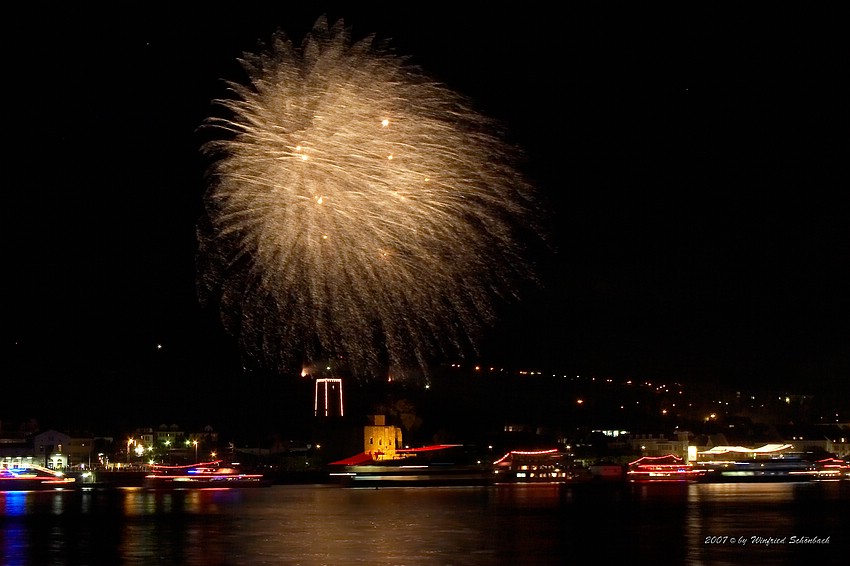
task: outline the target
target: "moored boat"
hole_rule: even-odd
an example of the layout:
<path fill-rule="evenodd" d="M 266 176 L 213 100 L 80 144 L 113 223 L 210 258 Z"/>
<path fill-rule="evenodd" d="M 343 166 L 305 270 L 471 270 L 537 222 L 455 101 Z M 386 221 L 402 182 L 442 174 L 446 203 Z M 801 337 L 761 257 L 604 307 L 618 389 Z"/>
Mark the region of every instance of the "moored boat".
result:
<path fill-rule="evenodd" d="M 549 449 L 511 450 L 493 463 L 495 481 L 499 483 L 559 483 L 573 480 L 576 476 L 573 472 L 569 463 L 567 454 L 556 448 Z"/>

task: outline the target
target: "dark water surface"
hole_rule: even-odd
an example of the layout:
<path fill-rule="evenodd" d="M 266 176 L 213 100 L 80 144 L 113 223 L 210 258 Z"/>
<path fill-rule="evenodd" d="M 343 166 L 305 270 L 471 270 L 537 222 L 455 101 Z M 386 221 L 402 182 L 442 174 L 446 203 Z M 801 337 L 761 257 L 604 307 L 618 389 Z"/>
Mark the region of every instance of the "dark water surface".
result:
<path fill-rule="evenodd" d="M 0 492 L 0 562 L 3 566 L 104 564 L 109 565 L 346 565 L 350 564 L 425 565 L 611 564 L 613 560 L 635 563 L 686 564 L 850 564 L 850 481 L 826 483 L 727 484 L 637 484 L 612 486 L 502 485 L 486 487 L 347 489 L 329 485 L 287 486 L 239 490 L 155 491 L 124 489 L 104 491 Z M 792 544 L 792 537 L 807 537 L 829 542 Z"/>

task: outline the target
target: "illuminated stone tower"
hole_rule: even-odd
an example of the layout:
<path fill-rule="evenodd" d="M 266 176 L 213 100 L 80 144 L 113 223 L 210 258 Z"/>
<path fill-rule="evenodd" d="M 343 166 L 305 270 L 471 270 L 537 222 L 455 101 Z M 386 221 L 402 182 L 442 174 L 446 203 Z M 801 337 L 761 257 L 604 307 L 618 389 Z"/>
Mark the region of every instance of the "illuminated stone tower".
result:
<path fill-rule="evenodd" d="M 314 416 L 331 417 L 340 417 L 344 416 L 344 411 L 342 385 L 342 379 L 338 378 L 317 378 L 315 382 L 314 399 Z"/>

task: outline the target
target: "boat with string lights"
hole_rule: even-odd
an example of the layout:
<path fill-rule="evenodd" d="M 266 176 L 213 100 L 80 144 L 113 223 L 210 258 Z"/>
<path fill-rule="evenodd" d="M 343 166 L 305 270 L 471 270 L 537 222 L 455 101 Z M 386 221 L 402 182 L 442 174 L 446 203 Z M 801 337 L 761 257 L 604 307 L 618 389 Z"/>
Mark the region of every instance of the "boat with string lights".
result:
<path fill-rule="evenodd" d="M 573 480 L 576 476 L 571 470 L 568 459 L 568 454 L 556 448 L 550 449 L 528 450 L 511 450 L 493 463 L 494 481 L 498 483 L 541 483 L 564 482 Z"/>
<path fill-rule="evenodd" d="M 655 457 L 646 456 L 627 464 L 627 478 L 632 482 L 656 482 L 660 481 L 671 482 L 693 482 L 700 481 L 706 474 L 708 470 L 696 468 L 691 464 L 685 462 L 682 458 L 672 454 Z"/>
<path fill-rule="evenodd" d="M 144 477 L 144 487 L 148 489 L 217 489 L 240 488 L 269 487 L 273 483 L 262 474 L 244 473 L 234 466 L 224 465 L 221 460 L 197 464 L 172 466 L 166 465 L 152 465 L 152 473 Z"/>
<path fill-rule="evenodd" d="M 819 481 L 827 481 L 850 480 L 850 463 L 842 459 L 831 457 L 814 462 L 815 466 L 815 479 Z"/>
<path fill-rule="evenodd" d="M 61 472 L 30 463 L 19 465 L 0 465 L 0 491 L 18 491 L 51 490 L 73 488 L 75 484 L 75 478 L 66 476 Z"/>

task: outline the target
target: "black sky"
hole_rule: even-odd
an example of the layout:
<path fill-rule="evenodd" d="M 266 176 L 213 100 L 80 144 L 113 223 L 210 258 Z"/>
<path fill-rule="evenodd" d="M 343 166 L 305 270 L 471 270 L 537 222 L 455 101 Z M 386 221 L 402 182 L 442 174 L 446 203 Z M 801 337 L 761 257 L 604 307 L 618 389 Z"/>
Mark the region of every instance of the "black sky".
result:
<path fill-rule="evenodd" d="M 497 362 L 599 374 L 669 377 L 732 384 L 772 383 L 805 388 L 818 383 L 843 384 L 850 375 L 850 206 L 848 202 L 848 39 L 832 7 L 650 11 L 572 3 L 553 9 L 526 2 L 513 6 L 461 11 L 449 4 L 373 5 L 367 9 L 267 3 L 196 7 L 190 14 L 150 3 L 122 3 L 106 13 L 70 6 L 16 11 L 6 21 L 3 242 L 7 271 L 3 388 L 8 395 L 45 394 L 41 385 L 67 380 L 109 390 L 115 399 L 162 388 L 183 399 L 225 375 L 239 362 L 212 315 L 200 310 L 194 292 L 194 225 L 200 213 L 204 166 L 197 128 L 210 111 L 210 101 L 225 94 L 223 80 L 241 77 L 235 58 L 280 28 L 300 38 L 320 15 L 344 19 L 358 38 L 373 32 L 432 75 L 474 99 L 481 110 L 502 121 L 528 155 L 527 169 L 552 211 L 558 255 L 540 268 L 544 287 L 507 312 L 485 348 Z M 76 399 L 76 389 L 66 385 L 67 399 Z"/>

